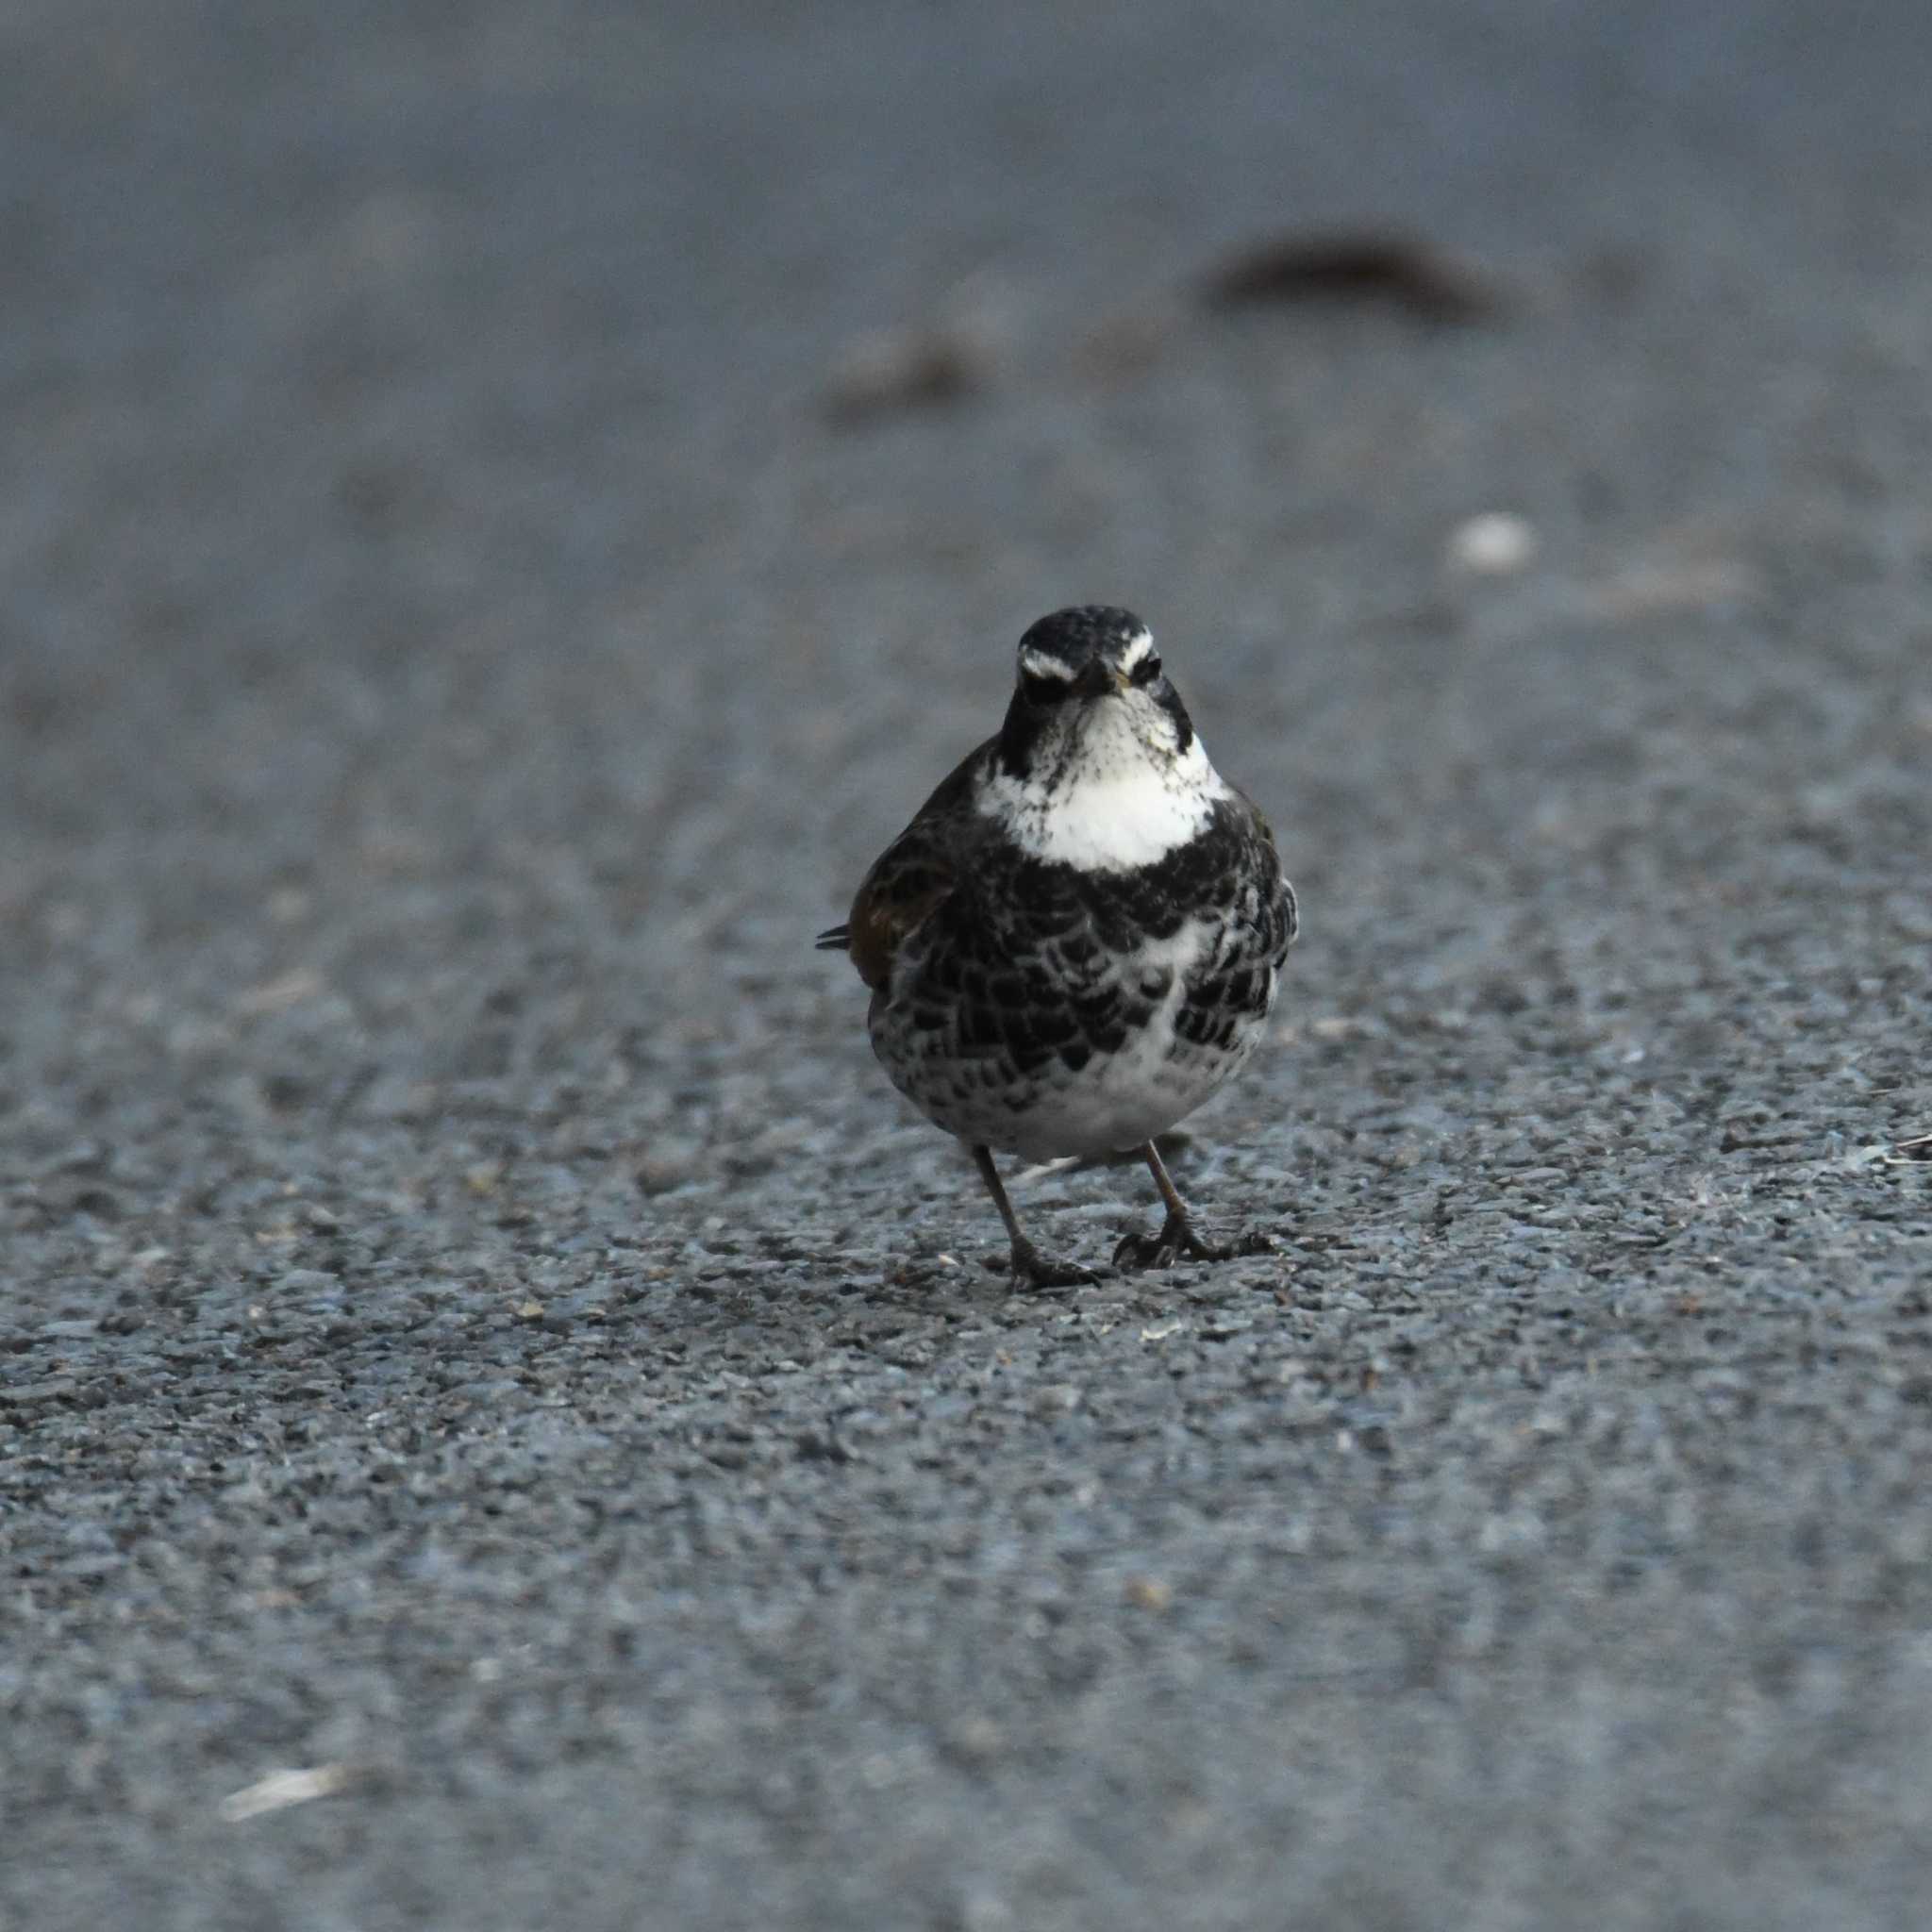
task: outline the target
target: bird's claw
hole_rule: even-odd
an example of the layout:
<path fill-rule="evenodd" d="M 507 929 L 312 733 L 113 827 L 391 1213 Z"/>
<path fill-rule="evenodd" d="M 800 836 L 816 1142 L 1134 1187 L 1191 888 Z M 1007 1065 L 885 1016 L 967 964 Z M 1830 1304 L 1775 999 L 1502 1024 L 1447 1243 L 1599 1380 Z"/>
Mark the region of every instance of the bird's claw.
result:
<path fill-rule="evenodd" d="M 1063 1289 L 1093 1284 L 1105 1279 L 1105 1273 L 1074 1263 L 1056 1260 L 1042 1256 L 1028 1242 L 1013 1246 L 1009 1263 L 1009 1282 L 1013 1291 Z"/>
<path fill-rule="evenodd" d="M 1214 1262 L 1274 1253 L 1274 1242 L 1264 1234 L 1254 1230 L 1224 1244 L 1206 1241 L 1188 1222 L 1170 1218 L 1157 1232 L 1129 1232 L 1117 1245 L 1113 1257 L 1115 1267 L 1124 1271 L 1168 1269 L 1180 1260 Z"/>

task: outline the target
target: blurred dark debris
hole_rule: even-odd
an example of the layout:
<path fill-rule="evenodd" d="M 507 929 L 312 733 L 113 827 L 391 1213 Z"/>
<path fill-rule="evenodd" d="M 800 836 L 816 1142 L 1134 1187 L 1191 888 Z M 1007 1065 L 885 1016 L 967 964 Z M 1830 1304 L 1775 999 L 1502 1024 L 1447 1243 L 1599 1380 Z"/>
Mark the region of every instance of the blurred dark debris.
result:
<path fill-rule="evenodd" d="M 952 406 L 985 391 L 991 384 L 994 357 L 992 341 L 987 332 L 964 323 L 937 323 L 920 326 L 871 332 L 851 344 L 833 375 L 824 402 L 825 416 L 837 425 L 853 426 L 895 414 Z"/>
<path fill-rule="evenodd" d="M 1932 1132 L 1895 1142 L 1888 1158 L 1893 1163 L 1916 1162 L 1932 1163 Z"/>
<path fill-rule="evenodd" d="M 1192 302 L 1215 311 L 1290 303 L 1380 305 L 1437 325 L 1471 324 L 1492 318 L 1509 307 L 1502 288 L 1476 269 L 1416 240 L 1396 233 L 1338 229 L 1279 239 L 1234 255 L 1188 291 L 1152 292 L 1129 299 L 1072 344 L 1074 368 L 1102 381 L 1130 380 L 1154 366 L 1185 327 Z M 999 383 L 1014 340 L 1011 291 L 975 276 L 963 285 L 925 322 L 866 331 L 850 341 L 831 373 L 821 403 L 825 419 L 837 427 L 856 427 L 891 417 L 953 408 L 987 394 Z"/>
<path fill-rule="evenodd" d="M 1414 238 L 1371 230 L 1335 230 L 1283 237 L 1239 252 L 1205 276 L 1200 295 L 1210 309 L 1224 310 L 1279 304 L 1308 303 L 1377 305 L 1396 308 L 1431 324 L 1464 325 L 1493 319 L 1507 307 L 1501 291 L 1487 275 Z"/>

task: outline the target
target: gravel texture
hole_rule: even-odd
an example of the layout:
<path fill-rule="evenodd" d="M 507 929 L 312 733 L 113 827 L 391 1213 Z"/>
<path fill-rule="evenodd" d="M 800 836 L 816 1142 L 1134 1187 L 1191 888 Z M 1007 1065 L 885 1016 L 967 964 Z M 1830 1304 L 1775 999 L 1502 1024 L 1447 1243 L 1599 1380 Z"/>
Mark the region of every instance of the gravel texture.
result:
<path fill-rule="evenodd" d="M 1366 0 L 1354 8 L 1092 6 L 69 5 L 0 22 L 0 1926 L 28 1928 L 810 1927 L 1907 1928 L 1932 1891 L 1932 1169 L 1927 1028 L 1932 944 L 1932 10 L 1773 0 Z M 1210 1223 L 1271 1227 L 1276 1257 L 1013 1297 L 972 1174 L 872 1065 L 858 980 L 808 943 L 929 785 L 997 719 L 1019 629 L 1055 604 L 1124 601 L 1150 618 L 1218 761 L 1271 810 L 1306 916 L 1274 1039 L 1243 1083 L 1190 1123 L 1175 1175 Z M 1436 317 L 1373 275 L 1215 307 L 1244 250 L 1307 233 L 1414 239 L 1484 299 Z M 1036 1181 L 1020 1203 L 1043 1238 L 1094 1260 L 1154 1206 L 1125 1167 Z"/>

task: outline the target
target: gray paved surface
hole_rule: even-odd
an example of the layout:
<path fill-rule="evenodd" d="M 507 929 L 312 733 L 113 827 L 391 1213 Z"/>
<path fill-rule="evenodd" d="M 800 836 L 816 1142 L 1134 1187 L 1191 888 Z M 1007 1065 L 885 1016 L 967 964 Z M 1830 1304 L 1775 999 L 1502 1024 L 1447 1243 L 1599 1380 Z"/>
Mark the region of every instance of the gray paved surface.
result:
<path fill-rule="evenodd" d="M 520 8 L 14 6 L 0 23 L 0 1923 L 9 1927 L 1869 1927 L 1916 1924 L 1932 1877 L 1932 1167 L 1882 1158 L 1932 1122 L 1925 1046 L 1932 835 L 1932 18 L 1922 6 L 1485 4 L 1281 8 Z M 1216 756 L 1272 808 L 1307 914 L 1274 1050 L 1198 1124 L 1176 1173 L 1213 1218 L 1271 1222 L 1281 1258 L 1012 1300 L 973 1179 L 870 1064 L 857 982 L 806 943 L 926 786 L 997 714 L 1017 630 L 1056 602 L 1122 599 L 1153 618 Z M 1497 279 L 1507 312 L 1453 330 L 1359 307 L 1204 315 L 1180 291 L 1244 242 L 1346 221 L 1394 221 Z M 965 329 L 986 387 L 951 409 L 828 418 L 869 328 Z M 1024 1195 L 1044 1234 L 1097 1257 L 1149 1202 L 1124 1172 L 1053 1178 Z M 1458 575 L 1443 546 L 1468 516 L 1526 513 L 1541 548 L 1513 577 Z M 243 1819 L 232 1799 L 283 1767 L 322 1772 L 336 1794 Z"/>

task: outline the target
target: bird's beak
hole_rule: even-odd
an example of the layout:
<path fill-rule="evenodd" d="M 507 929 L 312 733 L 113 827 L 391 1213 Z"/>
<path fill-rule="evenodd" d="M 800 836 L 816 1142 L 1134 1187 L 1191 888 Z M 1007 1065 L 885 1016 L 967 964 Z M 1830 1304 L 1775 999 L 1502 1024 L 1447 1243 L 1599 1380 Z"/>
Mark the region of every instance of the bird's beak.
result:
<path fill-rule="evenodd" d="M 1096 661 L 1089 666 L 1083 674 L 1078 688 L 1082 695 L 1091 699 L 1124 695 L 1131 688 L 1130 678 L 1116 666 Z"/>
<path fill-rule="evenodd" d="M 1084 666 L 1074 688 L 1076 695 L 1090 701 L 1124 693 L 1128 688 L 1128 681 L 1118 669 L 1096 658 Z"/>

